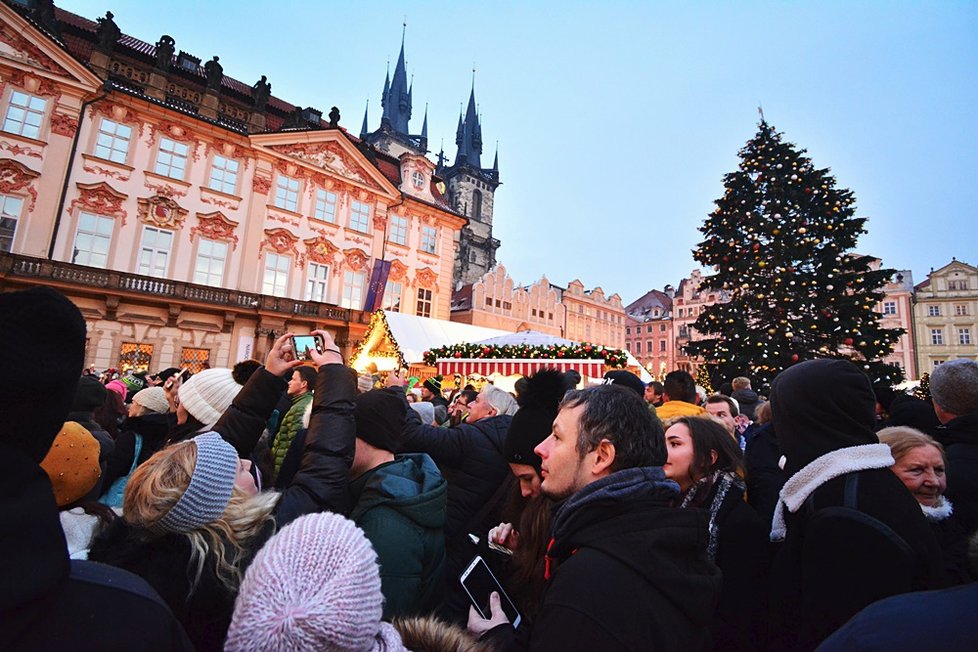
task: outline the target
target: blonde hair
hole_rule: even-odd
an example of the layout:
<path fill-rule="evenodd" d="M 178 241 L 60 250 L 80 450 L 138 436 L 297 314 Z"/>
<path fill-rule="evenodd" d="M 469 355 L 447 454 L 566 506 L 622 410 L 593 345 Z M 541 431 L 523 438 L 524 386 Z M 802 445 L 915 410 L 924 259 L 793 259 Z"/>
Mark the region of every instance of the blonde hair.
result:
<path fill-rule="evenodd" d="M 396 618 L 392 624 L 400 635 L 403 646 L 410 650 L 423 650 L 433 652 L 491 652 L 494 648 L 487 643 L 479 641 L 465 629 L 458 625 L 448 623 L 433 617 Z"/>
<path fill-rule="evenodd" d="M 943 463 L 947 465 L 946 455 L 942 444 L 930 436 L 916 429 L 906 426 L 894 426 L 881 429 L 877 434 L 880 442 L 888 445 L 895 461 L 897 462 L 913 449 L 931 445 L 940 452 Z"/>
<path fill-rule="evenodd" d="M 762 425 L 771 421 L 773 416 L 770 401 L 766 401 L 755 407 L 754 420 L 757 424 Z"/>
<path fill-rule="evenodd" d="M 184 534 L 190 543 L 192 577 L 189 595 L 195 591 L 200 581 L 205 561 L 210 553 L 214 558 L 214 570 L 219 581 L 232 591 L 236 590 L 242 578 L 241 562 L 251 552 L 245 545 L 270 523 L 274 524 L 272 512 L 280 497 L 277 492 L 264 492 L 251 496 L 234 486 L 227 508 L 219 518 L 206 525 Z M 157 524 L 176 504 L 187 490 L 197 459 L 196 447 L 191 439 L 171 445 L 157 452 L 135 470 L 127 483 L 123 505 L 123 517 L 126 522 L 155 535 L 162 534 Z"/>

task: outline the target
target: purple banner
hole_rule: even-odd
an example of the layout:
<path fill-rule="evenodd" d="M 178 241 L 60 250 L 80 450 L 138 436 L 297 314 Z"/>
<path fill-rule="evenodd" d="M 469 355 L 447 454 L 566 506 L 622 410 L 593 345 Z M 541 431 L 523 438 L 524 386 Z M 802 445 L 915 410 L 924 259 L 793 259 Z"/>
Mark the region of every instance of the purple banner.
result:
<path fill-rule="evenodd" d="M 375 260 L 364 304 L 364 311 L 372 312 L 380 308 L 383 304 L 383 300 L 387 281 L 391 267 L 391 261 Z"/>

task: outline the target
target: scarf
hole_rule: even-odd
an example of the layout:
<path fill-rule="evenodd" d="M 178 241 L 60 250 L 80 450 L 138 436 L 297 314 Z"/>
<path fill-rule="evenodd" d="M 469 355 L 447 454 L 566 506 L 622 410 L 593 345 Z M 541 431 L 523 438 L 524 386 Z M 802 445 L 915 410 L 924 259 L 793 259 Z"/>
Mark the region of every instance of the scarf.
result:
<path fill-rule="evenodd" d="M 775 542 L 784 540 L 787 530 L 784 511 L 786 507 L 792 513 L 797 512 L 813 492 L 825 483 L 837 477 L 853 472 L 872 469 L 888 468 L 895 463 L 889 447 L 885 444 L 868 444 L 838 449 L 820 456 L 791 476 L 780 491 L 779 500 L 774 511 L 770 539 Z"/>
<path fill-rule="evenodd" d="M 932 507 L 921 504 L 920 506 L 928 522 L 940 522 L 950 517 L 953 513 L 953 504 L 942 495 L 937 506 Z"/>
<path fill-rule="evenodd" d="M 708 508 L 710 513 L 708 529 L 709 533 L 709 539 L 707 551 L 710 560 L 715 561 L 718 545 L 718 514 L 726 496 L 732 487 L 744 491 L 746 487 L 742 479 L 733 472 L 718 470 L 711 475 L 696 482 L 683 499 L 679 508 L 689 508 L 695 497 L 710 486 L 715 490 L 713 499 Z"/>

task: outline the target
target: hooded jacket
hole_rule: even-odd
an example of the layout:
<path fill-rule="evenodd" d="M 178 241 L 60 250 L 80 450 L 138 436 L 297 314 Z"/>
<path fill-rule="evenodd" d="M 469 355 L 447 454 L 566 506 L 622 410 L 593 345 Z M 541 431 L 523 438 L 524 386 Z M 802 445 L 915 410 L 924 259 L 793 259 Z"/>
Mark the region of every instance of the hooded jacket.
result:
<path fill-rule="evenodd" d="M 936 435 L 945 447 L 947 462 L 947 487 L 946 496 L 954 504 L 955 516 L 969 533 L 978 529 L 978 411 L 970 414 L 958 417 L 937 428 Z"/>
<path fill-rule="evenodd" d="M 664 422 L 667 420 L 684 416 L 698 416 L 705 413 L 705 409 L 699 406 L 683 401 L 675 400 L 671 400 L 665 402 L 656 409 L 656 415 Z"/>
<path fill-rule="evenodd" d="M 810 650 L 862 608 L 872 602 L 893 594 L 941 587 L 944 583 L 940 549 L 915 499 L 888 467 L 849 472 L 826 481 L 816 488 L 802 507 L 786 516 L 787 535 L 772 568 L 772 597 L 771 648 L 782 650 Z M 875 433 L 875 397 L 868 377 L 849 361 L 824 359 L 803 362 L 788 368 L 775 379 L 771 396 L 774 421 L 789 478 L 820 457 L 841 449 L 879 443 Z M 845 501 L 846 485 L 851 475 L 855 477 L 857 511 L 869 519 L 834 518 Z"/>
<path fill-rule="evenodd" d="M 754 419 L 755 411 L 759 401 L 759 397 L 756 392 L 748 388 L 732 391 L 731 398 L 735 399 L 738 403 L 740 413 L 745 415 L 752 420 Z"/>
<path fill-rule="evenodd" d="M 351 518 L 364 532 L 376 551 L 381 569 L 382 590 L 385 600 L 383 617 L 386 621 L 398 616 L 428 614 L 440 602 L 444 580 L 445 546 L 443 533 L 447 502 L 447 484 L 431 458 L 425 454 L 397 455 L 395 460 L 371 469 L 352 482 L 350 488 L 353 507 Z"/>

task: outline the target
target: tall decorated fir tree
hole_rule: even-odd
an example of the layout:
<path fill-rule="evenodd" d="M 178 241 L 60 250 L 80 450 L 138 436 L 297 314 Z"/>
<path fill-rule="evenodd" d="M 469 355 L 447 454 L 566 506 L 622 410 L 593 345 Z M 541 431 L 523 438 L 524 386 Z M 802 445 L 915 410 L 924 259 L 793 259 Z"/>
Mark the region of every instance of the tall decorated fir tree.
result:
<path fill-rule="evenodd" d="M 852 191 L 837 186 L 828 169 L 816 169 L 804 151 L 787 142 L 762 117 L 757 135 L 741 149 L 739 169 L 724 176 L 725 193 L 700 230 L 705 237 L 693 254 L 697 261 L 717 271 L 706 278 L 701 290 L 715 289 L 727 300 L 704 309 L 693 326 L 704 338 L 685 345 L 686 352 L 716 364 L 720 378 L 749 375 L 761 384 L 770 382 L 778 372 L 799 361 L 821 357 L 852 359 L 877 384 L 895 384 L 903 378 L 899 367 L 883 363 L 903 330 L 882 328 L 875 308 L 883 296 L 882 289 L 894 270 L 869 268 L 873 258 L 853 253 L 866 218 L 856 217 Z"/>

